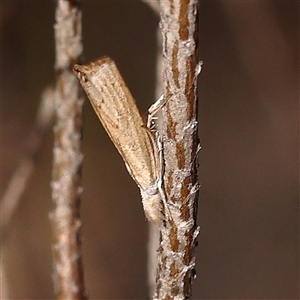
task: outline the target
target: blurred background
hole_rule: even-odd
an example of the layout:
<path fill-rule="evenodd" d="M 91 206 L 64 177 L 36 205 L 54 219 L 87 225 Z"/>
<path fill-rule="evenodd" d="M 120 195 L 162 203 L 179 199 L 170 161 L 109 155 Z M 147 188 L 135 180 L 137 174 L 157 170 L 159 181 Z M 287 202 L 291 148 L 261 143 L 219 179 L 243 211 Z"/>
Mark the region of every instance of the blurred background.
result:
<path fill-rule="evenodd" d="M 200 1 L 199 57 L 204 63 L 199 79 L 199 132 L 202 148 L 199 157 L 199 180 L 201 184 L 198 221 L 201 228 L 197 250 L 196 279 L 193 286 L 193 299 L 299 299 L 299 289 L 299 1 Z M 86 287 L 91 299 L 147 299 L 146 254 L 148 226 L 143 213 L 138 189 L 128 174 L 121 159 L 91 108 L 87 100 L 84 106 L 84 126 L 83 149 L 84 154 L 82 211 L 83 225 L 83 257 Z M 41 94 L 45 87 L 55 82 L 54 63 L 54 28 L 55 1 L 1 1 L 1 195 L 5 189 L 26 148 L 27 138 L 33 125 Z M 83 1 L 83 29 L 84 61 L 88 62 L 104 55 L 109 55 L 116 61 L 141 110 L 145 112 L 155 99 L 156 33 L 159 19 L 151 9 L 141 1 Z M 52 281 L 52 259 L 51 252 L 52 234 L 48 214 L 53 208 L 50 189 L 53 134 L 50 127 L 45 136 L 34 173 L 6 234 L 2 236 L 3 256 L 9 288 L 10 299 L 55 299 Z"/>

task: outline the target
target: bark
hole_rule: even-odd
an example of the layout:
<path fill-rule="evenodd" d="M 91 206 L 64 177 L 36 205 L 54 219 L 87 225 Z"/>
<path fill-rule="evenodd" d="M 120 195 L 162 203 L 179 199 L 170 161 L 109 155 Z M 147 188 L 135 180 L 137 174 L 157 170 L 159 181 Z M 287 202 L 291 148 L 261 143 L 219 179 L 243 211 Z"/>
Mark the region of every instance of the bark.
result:
<path fill-rule="evenodd" d="M 161 23 L 163 42 L 163 73 L 164 97 L 168 100 L 162 111 L 162 131 L 164 166 L 164 175 L 163 182 L 172 219 L 166 221 L 160 230 L 160 245 L 159 249 L 155 299 L 190 299 L 192 292 L 191 286 L 195 273 L 195 251 L 196 239 L 199 232 L 199 228 L 196 223 L 197 209 L 197 202 L 199 185 L 197 181 L 197 165 L 196 158 L 199 145 L 197 131 L 198 124 L 197 119 L 197 98 L 196 91 L 197 79 L 200 69 L 197 59 L 197 0 L 161 0 Z"/>
<path fill-rule="evenodd" d="M 83 156 L 81 152 L 82 110 L 83 99 L 81 94 L 78 80 L 72 71 L 73 64 L 78 62 L 82 52 L 81 35 L 81 11 L 77 1 L 73 0 L 60 0 L 57 2 L 55 32 L 56 50 L 57 94 L 55 106 L 57 118 L 54 133 L 52 196 L 56 206 L 50 217 L 52 222 L 54 238 L 53 250 L 54 262 L 54 272 L 53 276 L 55 289 L 58 299 L 70 300 L 77 299 L 87 299 L 87 297 L 84 286 L 81 249 L 81 238 L 80 199 L 82 191 L 81 182 L 81 167 Z"/>

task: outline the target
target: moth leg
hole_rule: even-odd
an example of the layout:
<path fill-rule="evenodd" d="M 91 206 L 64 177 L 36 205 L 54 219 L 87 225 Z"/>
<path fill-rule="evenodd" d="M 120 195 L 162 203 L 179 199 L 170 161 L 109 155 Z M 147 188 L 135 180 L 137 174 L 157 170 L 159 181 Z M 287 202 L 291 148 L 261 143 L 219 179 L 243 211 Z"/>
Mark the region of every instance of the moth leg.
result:
<path fill-rule="evenodd" d="M 153 134 L 149 128 L 145 128 L 149 136 L 153 146 L 153 150 L 155 157 L 155 164 L 156 174 L 157 186 L 159 194 L 160 194 L 162 203 L 164 207 L 164 211 L 166 215 L 167 219 L 172 220 L 171 212 L 167 203 L 167 199 L 165 191 L 163 185 L 163 175 L 164 171 L 163 164 L 163 151 L 162 153 L 163 148 L 161 140 L 161 139 L 157 130 Z"/>
<path fill-rule="evenodd" d="M 165 98 L 163 94 L 154 104 L 152 104 L 148 110 L 148 113 L 147 126 L 150 130 L 154 117 L 154 115 L 165 105 L 168 100 L 168 98 Z"/>
<path fill-rule="evenodd" d="M 156 136 L 157 152 L 158 152 L 157 163 L 157 167 L 158 173 L 157 171 L 158 179 L 158 183 L 157 181 L 158 187 L 159 193 L 160 193 L 167 219 L 172 220 L 173 220 L 171 212 L 167 202 L 167 198 L 164 187 L 163 186 L 163 175 L 164 171 L 163 162 L 163 149 L 161 139 L 157 132 Z"/>
<path fill-rule="evenodd" d="M 167 203 L 167 197 L 163 185 L 163 175 L 164 171 L 163 162 L 163 148 L 160 136 L 158 131 L 156 130 L 153 132 L 151 129 L 153 122 L 155 114 L 166 104 L 169 99 L 163 95 L 153 104 L 152 104 L 148 110 L 147 129 L 149 130 L 148 132 L 152 141 L 156 159 L 157 181 L 158 190 L 161 196 L 162 202 L 167 219 L 173 220 L 170 209 Z"/>

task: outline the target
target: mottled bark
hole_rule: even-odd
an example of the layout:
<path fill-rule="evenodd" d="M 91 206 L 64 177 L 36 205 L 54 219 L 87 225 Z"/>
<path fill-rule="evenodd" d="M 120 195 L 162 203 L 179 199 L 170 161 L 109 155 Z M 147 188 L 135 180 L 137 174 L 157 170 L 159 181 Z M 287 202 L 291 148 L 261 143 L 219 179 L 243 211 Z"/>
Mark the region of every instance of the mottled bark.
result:
<path fill-rule="evenodd" d="M 194 277 L 195 257 L 195 245 L 199 229 L 196 223 L 198 190 L 199 186 L 197 179 L 197 163 L 196 159 L 199 142 L 197 132 L 197 98 L 196 91 L 197 79 L 200 69 L 197 59 L 197 0 L 161 0 L 161 25 L 163 41 L 163 74 L 164 96 L 168 100 L 162 111 L 162 131 L 164 166 L 164 176 L 163 181 L 168 201 L 168 205 L 172 215 L 172 219 L 166 222 L 160 231 L 160 244 L 158 257 L 157 284 L 154 299 L 191 299 L 191 285 Z"/>

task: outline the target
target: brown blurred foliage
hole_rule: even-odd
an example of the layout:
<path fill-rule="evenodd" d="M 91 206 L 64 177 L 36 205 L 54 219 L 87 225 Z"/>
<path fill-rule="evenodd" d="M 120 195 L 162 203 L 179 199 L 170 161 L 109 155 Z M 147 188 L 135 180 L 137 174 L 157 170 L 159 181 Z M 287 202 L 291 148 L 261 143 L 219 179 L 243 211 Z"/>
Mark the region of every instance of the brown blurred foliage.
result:
<path fill-rule="evenodd" d="M 200 5 L 200 32 L 199 55 L 204 64 L 199 79 L 199 126 L 202 149 L 199 156 L 200 174 L 199 222 L 201 229 L 197 254 L 197 278 L 194 284 L 194 299 L 296 299 L 299 295 L 299 139 L 299 1 L 215 2 L 202 1 Z M 121 159 L 86 101 L 83 149 L 84 154 L 82 214 L 83 218 L 83 258 L 87 288 L 91 299 L 146 299 L 146 259 L 147 225 L 143 214 L 138 190 L 128 174 Z M 35 113 L 43 89 L 54 80 L 54 39 L 53 28 L 55 3 L 50 1 L 3 1 L 1 5 L 1 107 L 1 187 L 3 192 L 26 146 L 26 137 L 33 125 Z M 155 83 L 156 28 L 158 19 L 142 1 L 83 1 L 83 36 L 86 62 L 105 54 L 115 59 L 143 112 L 154 101 Z M 37 162 L 36 170 L 6 235 L 2 239 L 7 277 L 11 299 L 53 299 L 51 244 L 52 240 L 48 212 L 53 209 L 50 190 L 53 132 L 49 129 Z"/>

